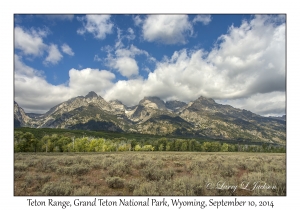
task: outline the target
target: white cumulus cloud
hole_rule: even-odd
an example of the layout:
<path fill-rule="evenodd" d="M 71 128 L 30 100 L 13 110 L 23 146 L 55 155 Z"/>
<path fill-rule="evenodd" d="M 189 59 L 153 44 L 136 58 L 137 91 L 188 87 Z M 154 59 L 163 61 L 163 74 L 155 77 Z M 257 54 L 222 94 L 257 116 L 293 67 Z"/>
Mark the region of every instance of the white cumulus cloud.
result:
<path fill-rule="evenodd" d="M 83 23 L 83 27 L 77 30 L 77 33 L 82 35 L 86 33 L 90 33 L 93 34 L 96 39 L 105 39 L 107 34 L 111 34 L 112 33 L 112 29 L 114 25 L 110 20 L 110 15 L 86 15 L 86 16 L 80 19 Z"/>
<path fill-rule="evenodd" d="M 48 56 L 45 58 L 44 63 L 45 65 L 46 63 L 46 65 L 50 63 L 53 64 L 57 64 L 63 57 L 59 50 L 57 45 L 53 44 L 51 44 L 48 48 Z"/>
<path fill-rule="evenodd" d="M 136 75 L 138 75 L 139 69 L 137 63 L 133 58 L 127 57 L 120 57 L 115 60 L 114 68 L 118 69 L 119 72 L 124 76 L 129 78 L 130 77 Z"/>
<path fill-rule="evenodd" d="M 46 32 L 44 31 L 37 31 L 33 29 L 29 30 L 25 30 L 20 27 L 16 26 L 14 30 L 14 38 L 15 48 L 21 50 L 24 55 L 42 56 L 40 55 L 42 55 L 45 49 L 47 49 L 47 45 L 43 42 L 43 38 L 46 34 Z"/>
<path fill-rule="evenodd" d="M 55 85 L 49 84 L 43 76 L 43 72 L 32 68 L 24 64 L 19 56 L 15 54 L 15 79 L 14 83 L 15 91 L 15 101 L 26 111 L 24 112 L 44 113 L 54 106 L 73 97 L 76 97 L 81 95 L 85 95 L 90 91 L 94 91 L 98 94 L 104 96 L 107 90 L 111 89 L 114 85 L 112 81 L 116 76 L 112 73 L 106 70 L 92 69 L 88 68 L 80 70 L 74 69 L 69 70 L 69 80 L 68 84 Z"/>
<path fill-rule="evenodd" d="M 280 116 L 286 113 L 286 107 L 285 105 L 286 101 L 286 97 L 285 92 L 275 91 L 273 92 L 261 94 L 261 93 L 254 94 L 248 97 L 235 99 L 225 100 L 217 100 L 218 103 L 224 104 L 228 104 L 234 107 L 236 107 L 242 109 L 250 110 L 255 113 L 258 113 L 262 115 L 271 116 Z"/>
<path fill-rule="evenodd" d="M 78 70 L 73 68 L 69 72 L 69 87 L 72 94 L 72 95 L 76 96 L 81 95 L 86 95 L 88 92 L 93 91 L 101 95 L 105 94 L 106 90 L 110 89 L 113 85 L 112 81 L 115 77 L 115 75 L 107 70 L 103 70 L 87 68 L 86 69 Z"/>
<path fill-rule="evenodd" d="M 139 15 L 137 15 L 133 17 L 134 24 L 137 26 L 141 25 L 143 22 L 143 20 L 141 19 Z"/>
<path fill-rule="evenodd" d="M 75 55 L 74 54 L 73 50 L 66 44 L 64 43 L 61 47 L 62 51 L 67 54 L 71 56 Z"/>
<path fill-rule="evenodd" d="M 187 15 L 148 15 L 146 19 L 143 22 L 142 28 L 143 30 L 143 36 L 144 40 L 151 42 L 159 42 L 165 44 L 184 44 L 187 42 L 186 37 L 193 34 L 193 29 L 192 25 L 189 21 Z"/>
<path fill-rule="evenodd" d="M 211 15 L 198 15 L 193 19 L 193 23 L 200 22 L 205 25 L 208 25 L 211 21 L 212 20 Z"/>
<path fill-rule="evenodd" d="M 52 14 L 50 15 L 45 15 L 45 17 L 49 18 L 47 19 L 56 20 L 60 20 L 65 21 L 63 20 L 72 21 L 74 17 L 74 15 L 70 14 L 62 14 L 60 15 L 56 14 Z M 44 16 L 43 14 L 42 16 Z"/>
<path fill-rule="evenodd" d="M 140 79 L 132 79 L 130 80 L 120 80 L 110 89 L 107 92 L 104 96 L 104 98 L 108 101 L 112 100 L 117 99 L 121 101 L 125 104 L 129 106 L 137 105 L 139 101 L 140 100 L 145 96 L 143 90 L 145 86 L 144 84 L 144 80 Z"/>
<path fill-rule="evenodd" d="M 112 89 L 108 91 L 106 97 L 112 99 L 116 97 L 125 103 L 136 104 L 144 96 L 157 96 L 165 100 L 181 100 L 187 102 L 194 100 L 200 96 L 210 97 L 222 102 L 227 101 L 241 108 L 247 109 L 263 115 L 276 114 L 284 114 L 285 110 L 285 81 L 286 77 L 285 54 L 285 22 L 278 22 L 278 18 L 271 16 L 263 15 L 261 16 L 255 16 L 251 21 L 243 21 L 239 27 L 232 26 L 229 30 L 227 34 L 221 36 L 215 46 L 215 48 L 208 52 L 201 50 L 190 50 L 184 49 L 176 52 L 170 57 L 156 63 L 156 67 L 154 71 L 149 73 L 145 80 L 137 80 L 119 81 Z M 128 98 L 131 94 L 126 91 L 133 91 L 134 95 L 142 97 L 134 97 Z"/>
<path fill-rule="evenodd" d="M 39 71 L 32 68 L 24 64 L 23 65 L 22 59 L 23 58 L 15 54 L 14 59 L 14 71 L 16 75 L 28 77 L 32 77 L 36 76 L 43 77 L 43 71 Z"/>
<path fill-rule="evenodd" d="M 127 39 L 130 40 L 134 40 L 135 38 L 134 30 L 132 28 L 128 28 L 127 30 L 128 34 L 126 36 Z"/>
<path fill-rule="evenodd" d="M 109 52 L 107 57 L 106 60 L 106 65 L 111 68 L 116 69 L 123 76 L 130 78 L 137 76 L 138 76 L 139 72 L 139 68 L 137 62 L 134 58 L 138 55 L 143 55 L 147 58 L 151 60 L 153 58 L 145 51 L 140 49 L 133 45 L 127 48 L 120 48 L 120 46 L 123 46 L 122 42 L 116 42 L 121 44 L 116 46 L 118 48 L 114 51 L 114 55 Z"/>

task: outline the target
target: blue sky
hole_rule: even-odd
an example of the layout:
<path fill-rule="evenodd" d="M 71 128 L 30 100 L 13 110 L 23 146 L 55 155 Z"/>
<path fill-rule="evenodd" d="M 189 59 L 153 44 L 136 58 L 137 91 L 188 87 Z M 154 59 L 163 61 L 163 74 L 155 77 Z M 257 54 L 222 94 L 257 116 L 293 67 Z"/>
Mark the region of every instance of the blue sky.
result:
<path fill-rule="evenodd" d="M 286 28 L 284 15 L 211 15 L 207 14 L 177 15 L 69 15 L 14 15 L 14 23 L 15 101 L 27 112 L 44 113 L 57 104 L 79 95 L 85 95 L 92 90 L 107 100 L 119 99 L 125 104 L 129 106 L 137 104 L 145 96 L 157 96 L 164 100 L 179 100 L 187 102 L 194 100 L 201 96 L 209 97 L 215 99 L 218 103 L 229 104 L 235 107 L 246 109 L 261 115 L 285 115 L 286 71 L 285 51 L 286 45 Z"/>

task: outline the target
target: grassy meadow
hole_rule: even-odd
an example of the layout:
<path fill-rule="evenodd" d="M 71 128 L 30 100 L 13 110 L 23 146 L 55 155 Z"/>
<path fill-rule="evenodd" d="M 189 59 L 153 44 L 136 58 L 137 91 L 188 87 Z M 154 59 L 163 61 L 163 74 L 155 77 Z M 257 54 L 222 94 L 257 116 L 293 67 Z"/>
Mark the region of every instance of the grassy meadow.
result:
<path fill-rule="evenodd" d="M 14 196 L 21 196 L 144 196 L 231 196 L 286 196 L 286 153 L 278 153 L 202 152 L 116 152 L 86 153 L 14 153 Z"/>

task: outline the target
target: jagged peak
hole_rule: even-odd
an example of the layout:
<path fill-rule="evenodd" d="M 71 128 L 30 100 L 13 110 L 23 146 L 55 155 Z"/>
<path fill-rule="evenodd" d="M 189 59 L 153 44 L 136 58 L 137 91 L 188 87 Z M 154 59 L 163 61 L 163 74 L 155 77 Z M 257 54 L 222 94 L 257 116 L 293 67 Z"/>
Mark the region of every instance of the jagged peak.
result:
<path fill-rule="evenodd" d="M 139 103 L 139 105 L 146 106 L 154 108 L 162 109 L 166 109 L 165 104 L 165 102 L 158 97 L 156 96 L 145 96 Z"/>
<path fill-rule="evenodd" d="M 99 96 L 94 92 L 94 91 L 90 91 L 85 97 L 86 98 L 95 98 Z"/>
<path fill-rule="evenodd" d="M 116 100 L 110 100 L 109 103 L 113 104 L 117 104 L 124 105 L 120 100 L 114 99 Z"/>
<path fill-rule="evenodd" d="M 194 102 L 207 102 L 212 104 L 217 103 L 211 98 L 207 98 L 203 96 L 201 96 Z"/>
<path fill-rule="evenodd" d="M 163 100 L 156 96 L 145 96 L 140 102 L 140 104 L 145 102 L 146 100 L 156 103 L 161 103 L 165 104 L 165 102 Z"/>

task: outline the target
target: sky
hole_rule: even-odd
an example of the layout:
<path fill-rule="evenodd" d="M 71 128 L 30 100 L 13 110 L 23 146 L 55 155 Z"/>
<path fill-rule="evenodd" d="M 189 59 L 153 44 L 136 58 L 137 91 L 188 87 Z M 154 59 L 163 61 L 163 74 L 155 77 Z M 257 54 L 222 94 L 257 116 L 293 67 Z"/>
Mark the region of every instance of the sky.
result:
<path fill-rule="evenodd" d="M 230 14 L 220 15 L 199 14 L 187 15 L 183 14 L 171 15 L 97 15 L 93 14 L 67 15 L 22 15 L 14 14 L 14 100 L 28 113 L 44 113 L 54 106 L 73 97 L 84 96 L 90 91 L 94 91 L 108 101 L 118 99 L 128 106 L 135 105 L 146 96 L 159 96 L 163 101 L 174 100 L 189 102 L 195 100 L 201 96 L 212 98 L 218 103 L 231 105 L 237 108 L 245 109 L 264 116 L 280 116 L 286 114 L 286 15 L 254 15 Z"/>

